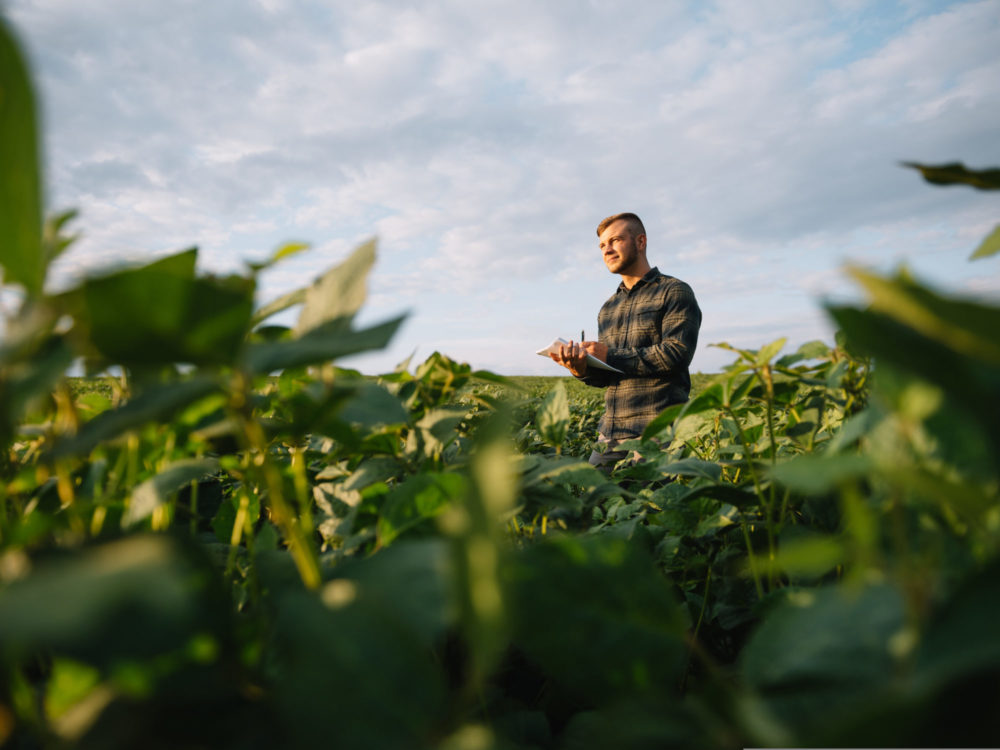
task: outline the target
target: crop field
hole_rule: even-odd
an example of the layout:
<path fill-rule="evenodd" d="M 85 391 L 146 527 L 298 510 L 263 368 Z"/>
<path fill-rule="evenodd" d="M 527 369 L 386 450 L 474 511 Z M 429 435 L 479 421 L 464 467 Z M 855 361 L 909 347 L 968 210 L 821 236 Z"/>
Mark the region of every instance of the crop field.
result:
<path fill-rule="evenodd" d="M 366 243 L 310 286 L 264 304 L 254 297 L 258 277 L 297 248 L 280 247 L 269 262 L 225 278 L 197 275 L 194 250 L 82 282 L 57 296 L 43 291 L 49 263 L 70 243 L 68 214 L 42 221 L 32 98 L 17 48 L 0 26 L 0 256 L 4 285 L 18 295 L 0 346 L 0 745 L 18 748 L 395 748 L 486 749 L 998 746 L 1000 699 L 1000 307 L 940 294 L 908 277 L 852 272 L 868 299 L 863 305 L 830 307 L 838 338 L 790 349 L 782 339 L 732 353 L 723 372 L 697 376 L 691 400 L 665 410 L 631 446 L 643 460 L 620 462 L 608 476 L 589 465 L 603 394 L 568 378 L 504 378 L 439 354 L 373 378 L 337 365 L 346 356 L 385 347 L 401 320 L 360 328 L 354 323 L 376 247 Z M 1000 189 L 998 174 L 953 168 L 924 174 L 938 182 L 979 182 Z M 298 306 L 295 326 L 272 325 L 273 314 Z M 64 377 L 80 361 L 88 377 Z"/>

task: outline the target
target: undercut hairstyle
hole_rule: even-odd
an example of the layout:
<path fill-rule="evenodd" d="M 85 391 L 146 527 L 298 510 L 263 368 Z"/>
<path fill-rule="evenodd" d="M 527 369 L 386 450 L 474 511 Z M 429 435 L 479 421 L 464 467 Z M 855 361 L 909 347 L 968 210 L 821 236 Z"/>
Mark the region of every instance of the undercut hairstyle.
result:
<path fill-rule="evenodd" d="M 619 220 L 625 220 L 630 231 L 633 237 L 637 237 L 646 233 L 643 223 L 637 215 L 629 212 L 625 212 L 610 216 L 602 220 L 597 227 L 597 236 L 599 237 L 606 228 L 613 223 Z"/>

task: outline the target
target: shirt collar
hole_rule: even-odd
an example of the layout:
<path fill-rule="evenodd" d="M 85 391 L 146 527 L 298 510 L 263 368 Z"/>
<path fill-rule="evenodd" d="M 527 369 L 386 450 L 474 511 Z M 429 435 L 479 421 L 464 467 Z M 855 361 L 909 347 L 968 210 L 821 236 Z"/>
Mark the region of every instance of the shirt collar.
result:
<path fill-rule="evenodd" d="M 644 285 L 644 284 L 653 280 L 660 275 L 658 267 L 654 266 L 632 287 L 633 290 L 637 289 Z M 625 285 L 623 281 L 621 281 L 617 290 L 619 293 L 631 291 Z"/>

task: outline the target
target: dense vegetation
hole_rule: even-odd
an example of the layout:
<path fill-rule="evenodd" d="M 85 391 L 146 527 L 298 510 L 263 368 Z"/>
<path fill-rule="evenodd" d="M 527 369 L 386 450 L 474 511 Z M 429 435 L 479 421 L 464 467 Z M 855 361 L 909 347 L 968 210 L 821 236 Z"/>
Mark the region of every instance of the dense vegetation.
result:
<path fill-rule="evenodd" d="M 301 246 L 286 246 L 239 277 L 198 276 L 194 250 L 90 279 L 56 296 L 43 291 L 48 264 L 68 245 L 68 213 L 42 224 L 32 92 L 10 33 L 0 28 L 0 255 L 6 294 L 17 295 L 0 350 L 0 740 L 12 747 L 205 747 L 596 748 L 999 744 L 995 713 L 1000 704 L 1000 505 L 997 498 L 1000 445 L 1000 308 L 939 294 L 902 273 L 891 278 L 853 270 L 870 304 L 829 309 L 841 330 L 836 346 L 813 342 L 785 355 L 780 339 L 755 351 L 733 349 L 734 364 L 697 386 L 695 398 L 662 414 L 634 446 L 645 461 L 619 465 L 609 478 L 586 464 L 600 411 L 600 393 L 567 379 L 505 379 L 436 355 L 374 379 L 331 364 L 347 354 L 384 347 L 399 320 L 360 330 L 353 324 L 375 248 L 368 243 L 311 285 L 258 308 L 253 297 L 257 276 Z M 951 168 L 923 168 L 928 179 L 998 189 L 998 174 Z M 117 377 L 74 382 L 63 375 L 74 360 Z M 295 327 L 268 325 L 272 315 L 299 305 Z M 996 253 L 996 232 L 977 254 Z"/>

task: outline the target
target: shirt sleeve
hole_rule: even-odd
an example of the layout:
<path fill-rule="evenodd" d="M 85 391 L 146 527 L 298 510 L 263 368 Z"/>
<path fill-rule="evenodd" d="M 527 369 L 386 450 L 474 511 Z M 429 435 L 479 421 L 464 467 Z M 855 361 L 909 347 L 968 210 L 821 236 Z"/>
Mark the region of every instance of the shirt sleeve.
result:
<path fill-rule="evenodd" d="M 666 374 L 680 367 L 687 368 L 690 364 L 695 351 L 702 316 L 691 287 L 683 282 L 677 282 L 668 292 L 663 301 L 664 313 L 661 320 L 660 341 L 654 345 L 643 347 L 625 347 L 609 349 L 607 363 L 632 376 L 653 376 Z"/>

